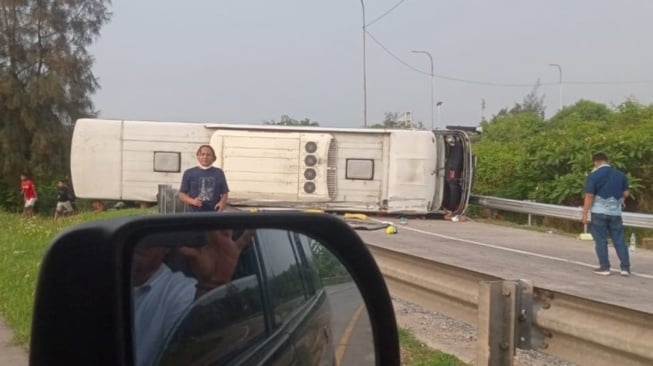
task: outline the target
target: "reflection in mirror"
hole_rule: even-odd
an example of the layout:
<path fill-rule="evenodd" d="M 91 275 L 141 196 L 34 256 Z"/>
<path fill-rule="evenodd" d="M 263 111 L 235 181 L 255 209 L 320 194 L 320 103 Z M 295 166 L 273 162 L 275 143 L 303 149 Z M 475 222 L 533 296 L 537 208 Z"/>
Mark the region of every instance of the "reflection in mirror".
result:
<path fill-rule="evenodd" d="M 308 365 L 371 365 L 375 363 L 372 331 L 364 304 L 358 288 L 338 259 L 323 244 L 302 234 L 278 229 L 258 229 L 254 230 L 224 230 L 164 232 L 150 234 L 140 240 L 134 250 L 132 263 L 133 325 L 134 352 L 137 365 L 212 365 L 233 364 Z"/>

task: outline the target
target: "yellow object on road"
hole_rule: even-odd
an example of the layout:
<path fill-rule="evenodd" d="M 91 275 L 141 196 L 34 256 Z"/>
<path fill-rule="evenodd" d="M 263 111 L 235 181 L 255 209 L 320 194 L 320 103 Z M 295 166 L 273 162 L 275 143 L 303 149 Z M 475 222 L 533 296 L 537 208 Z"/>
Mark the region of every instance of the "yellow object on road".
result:
<path fill-rule="evenodd" d="M 396 234 L 397 232 L 397 230 L 395 226 L 393 225 L 388 225 L 386 229 L 386 233 L 389 234 Z"/>
<path fill-rule="evenodd" d="M 344 216 L 345 219 L 349 218 L 351 219 L 368 220 L 368 216 L 364 214 L 358 213 L 345 213 Z"/>
<path fill-rule="evenodd" d="M 587 232 L 587 224 L 584 224 L 584 232 L 580 234 L 579 235 L 578 239 L 581 240 L 585 240 L 589 241 L 593 240 L 593 238 L 592 234 Z"/>

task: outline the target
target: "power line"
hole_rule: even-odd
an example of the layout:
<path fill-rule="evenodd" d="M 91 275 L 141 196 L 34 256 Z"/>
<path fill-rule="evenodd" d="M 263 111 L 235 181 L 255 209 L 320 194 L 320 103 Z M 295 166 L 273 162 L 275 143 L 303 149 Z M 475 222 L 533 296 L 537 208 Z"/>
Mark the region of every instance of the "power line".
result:
<path fill-rule="evenodd" d="M 479 85 L 491 86 L 512 87 L 533 87 L 533 83 L 525 84 L 518 84 L 498 83 L 478 81 L 470 80 L 442 75 L 437 74 L 433 74 L 434 77 L 441 79 L 447 80 L 467 83 Z M 405 66 L 418 73 L 430 76 L 432 75 L 428 72 L 426 72 L 415 67 L 411 65 L 405 61 L 395 54 L 390 50 L 370 33 L 367 29 L 366 32 L 374 42 L 378 45 L 387 53 L 397 61 Z M 540 85 L 554 85 L 554 83 L 540 83 Z"/>
<path fill-rule="evenodd" d="M 380 20 L 386 16 L 393 11 L 402 4 L 405 0 L 401 0 L 392 7 L 381 15 L 365 25 L 367 27 L 368 27 L 372 25 Z"/>
<path fill-rule="evenodd" d="M 432 76 L 439 79 L 470 84 L 495 87 L 527 88 L 532 88 L 535 83 L 504 83 L 492 82 L 473 80 L 437 74 L 433 74 Z M 632 80 L 628 81 L 563 81 L 562 85 L 616 85 L 639 84 L 649 84 L 653 83 L 653 80 Z M 389 55 L 398 62 L 410 69 L 416 72 L 424 75 L 431 76 L 429 72 L 421 70 L 408 63 L 394 53 L 368 31 L 365 30 L 368 36 Z M 559 85 L 559 82 L 540 82 L 539 85 L 542 86 Z"/>
<path fill-rule="evenodd" d="M 638 84 L 646 84 L 653 83 L 653 80 L 631 80 L 627 81 L 563 81 L 563 86 L 564 84 L 571 85 L 615 85 Z"/>
<path fill-rule="evenodd" d="M 366 29 L 366 32 L 375 43 L 380 46 L 383 50 L 400 63 L 416 72 L 430 76 L 431 76 L 431 74 L 427 72 L 421 70 L 409 64 L 396 55 L 386 47 L 378 40 L 368 31 Z"/>

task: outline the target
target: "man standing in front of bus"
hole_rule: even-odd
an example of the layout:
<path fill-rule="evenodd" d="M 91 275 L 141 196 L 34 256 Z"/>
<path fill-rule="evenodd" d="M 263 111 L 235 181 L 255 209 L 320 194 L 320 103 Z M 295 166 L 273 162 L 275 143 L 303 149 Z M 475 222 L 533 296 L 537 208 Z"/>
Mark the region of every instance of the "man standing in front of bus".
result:
<path fill-rule="evenodd" d="M 201 145 L 197 151 L 196 156 L 199 163 L 199 166 L 188 169 L 183 173 L 181 185 L 179 191 L 179 197 L 181 201 L 187 204 L 190 212 L 224 211 L 227 200 L 229 191 L 225 175 L 223 170 L 212 165 L 216 160 L 216 155 L 214 149 L 209 145 Z"/>
<path fill-rule="evenodd" d="M 594 273 L 605 276 L 610 275 L 610 263 L 608 255 L 608 235 L 612 238 L 613 244 L 620 261 L 620 275 L 625 276 L 630 276 L 630 265 L 628 248 L 625 243 L 622 216 L 622 207 L 624 200 L 630 195 L 627 177 L 624 173 L 611 167 L 608 161 L 608 157 L 603 153 L 595 153 L 592 158 L 595 169 L 586 178 L 584 189 L 585 194 L 582 218 L 583 225 L 587 223 L 588 215 L 591 211 L 591 233 L 595 241 L 595 249 L 599 262 L 599 268 L 595 269 Z"/>

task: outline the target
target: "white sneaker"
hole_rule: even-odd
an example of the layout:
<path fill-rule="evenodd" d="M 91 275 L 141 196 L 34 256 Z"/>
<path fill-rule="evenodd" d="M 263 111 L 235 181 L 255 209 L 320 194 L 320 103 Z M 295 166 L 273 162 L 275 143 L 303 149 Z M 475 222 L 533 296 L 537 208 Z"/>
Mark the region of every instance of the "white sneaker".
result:
<path fill-rule="evenodd" d="M 630 274 L 630 270 L 621 270 L 620 273 L 621 276 L 628 277 Z"/>
<path fill-rule="evenodd" d="M 596 275 L 600 275 L 607 276 L 611 274 L 611 273 L 609 269 L 598 268 L 594 270 L 593 269 L 593 273 L 598 274 Z"/>

